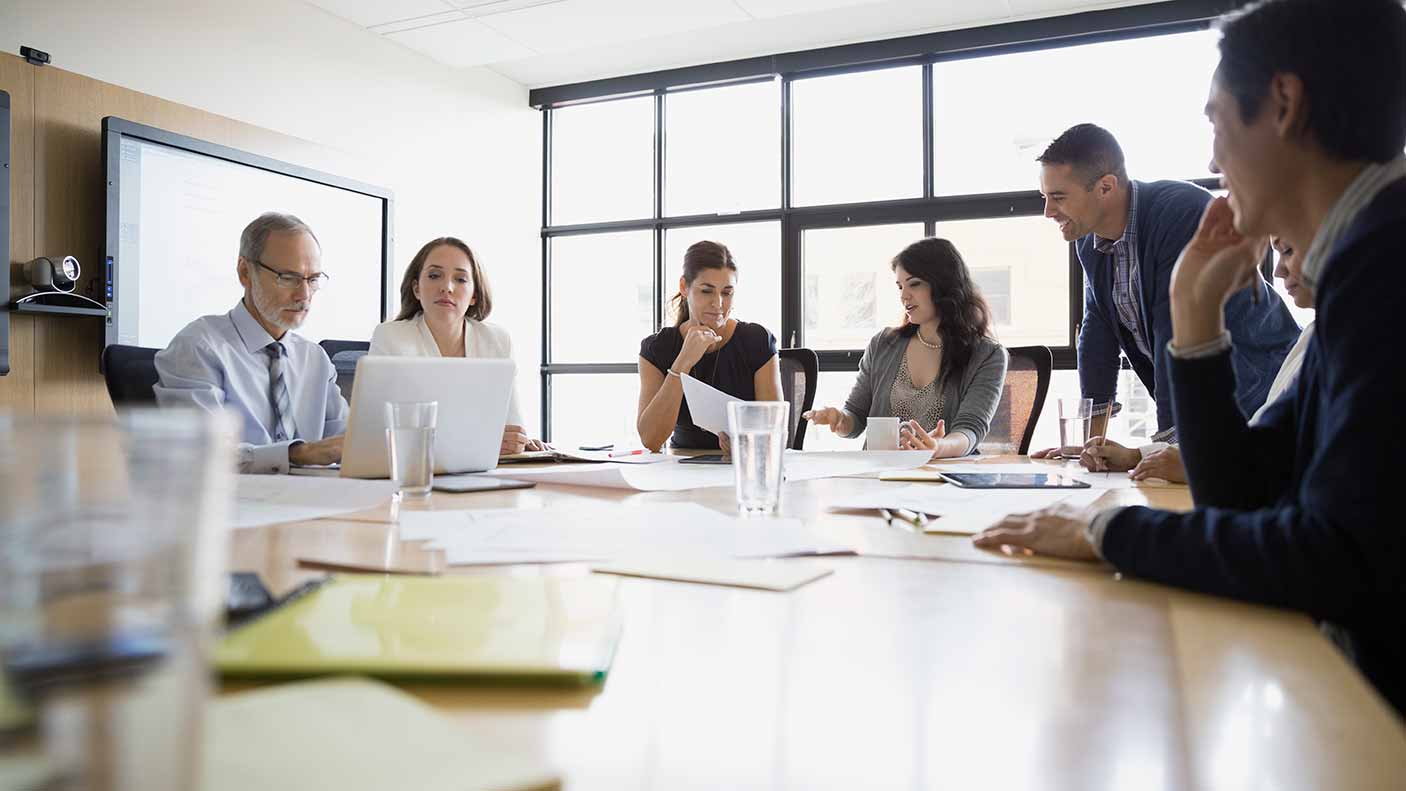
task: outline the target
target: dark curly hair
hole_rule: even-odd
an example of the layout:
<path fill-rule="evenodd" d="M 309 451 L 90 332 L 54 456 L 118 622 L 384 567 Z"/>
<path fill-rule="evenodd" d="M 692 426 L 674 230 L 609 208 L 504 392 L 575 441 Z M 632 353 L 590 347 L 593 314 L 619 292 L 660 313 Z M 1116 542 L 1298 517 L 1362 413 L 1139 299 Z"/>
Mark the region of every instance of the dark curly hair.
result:
<path fill-rule="evenodd" d="M 918 277 L 929 285 L 933 301 L 941 320 L 940 329 L 944 349 L 939 377 L 944 378 L 952 371 L 965 367 L 977 342 L 990 337 L 991 313 L 988 305 L 973 280 L 963 258 L 953 244 L 946 239 L 929 237 L 910 244 L 891 261 L 891 268 L 895 270 L 900 266 L 911 276 Z M 909 322 L 905 314 L 900 325 L 892 330 L 905 338 L 917 333 L 918 326 Z"/>

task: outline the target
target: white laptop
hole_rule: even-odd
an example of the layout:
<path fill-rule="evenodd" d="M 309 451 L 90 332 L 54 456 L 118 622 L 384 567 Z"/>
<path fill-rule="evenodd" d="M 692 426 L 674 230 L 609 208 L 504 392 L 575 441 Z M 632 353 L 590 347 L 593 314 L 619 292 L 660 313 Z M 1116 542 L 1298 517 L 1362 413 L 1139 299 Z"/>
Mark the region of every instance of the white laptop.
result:
<path fill-rule="evenodd" d="M 364 356 L 359 360 L 354 378 L 350 411 L 341 464 L 341 476 L 355 478 L 388 478 L 389 468 L 386 439 L 385 404 L 389 402 L 438 401 L 434 457 L 436 474 L 447 474 L 484 471 L 496 467 L 515 374 L 515 364 L 510 360 L 380 356 Z"/>

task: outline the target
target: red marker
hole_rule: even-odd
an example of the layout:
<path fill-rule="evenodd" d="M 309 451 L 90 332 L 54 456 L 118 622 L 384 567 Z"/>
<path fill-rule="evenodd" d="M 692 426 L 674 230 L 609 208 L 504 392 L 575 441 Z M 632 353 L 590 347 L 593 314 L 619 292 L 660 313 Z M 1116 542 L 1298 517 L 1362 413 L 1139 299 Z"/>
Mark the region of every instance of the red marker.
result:
<path fill-rule="evenodd" d="M 614 450 L 607 455 L 612 458 L 637 455 L 641 455 L 649 452 L 645 449 L 634 449 L 636 450 L 622 451 L 616 452 Z"/>

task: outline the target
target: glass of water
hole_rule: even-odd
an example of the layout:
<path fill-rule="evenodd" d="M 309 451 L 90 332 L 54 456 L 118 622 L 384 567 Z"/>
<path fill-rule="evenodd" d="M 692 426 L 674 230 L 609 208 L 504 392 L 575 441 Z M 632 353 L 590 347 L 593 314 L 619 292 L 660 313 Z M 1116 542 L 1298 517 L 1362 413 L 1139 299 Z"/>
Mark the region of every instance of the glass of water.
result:
<path fill-rule="evenodd" d="M 195 410 L 130 410 L 114 419 L 0 418 L 0 568 L 0 787 L 39 788 L 178 790 L 197 787 L 201 760 L 203 709 L 209 693 L 208 655 L 227 591 L 228 529 L 235 482 L 233 426 L 228 417 Z"/>
<path fill-rule="evenodd" d="M 1093 404 L 1091 398 L 1062 398 L 1057 401 L 1060 433 L 1060 455 L 1065 458 L 1079 458 L 1090 436 L 1090 427 L 1093 415 Z"/>
<path fill-rule="evenodd" d="M 420 497 L 429 495 L 433 482 L 435 431 L 437 412 L 437 402 L 391 402 L 386 404 L 387 443 L 391 478 L 397 495 Z"/>
<path fill-rule="evenodd" d="M 736 483 L 736 494 L 739 510 L 744 514 L 769 514 L 777 511 L 783 474 L 783 462 L 788 430 L 789 402 L 730 402 L 727 406 L 733 464 Z"/>

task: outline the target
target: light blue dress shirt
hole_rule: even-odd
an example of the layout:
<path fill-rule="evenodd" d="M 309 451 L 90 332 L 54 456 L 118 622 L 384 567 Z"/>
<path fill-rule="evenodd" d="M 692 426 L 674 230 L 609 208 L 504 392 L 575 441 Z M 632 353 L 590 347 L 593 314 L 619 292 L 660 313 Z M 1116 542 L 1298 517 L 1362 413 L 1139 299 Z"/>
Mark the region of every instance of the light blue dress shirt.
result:
<path fill-rule="evenodd" d="M 269 354 L 264 349 L 274 341 L 240 301 L 228 314 L 201 317 L 185 327 L 154 359 L 159 381 L 153 390 L 161 407 L 197 407 L 210 411 L 226 410 L 237 416 L 240 424 L 239 469 L 241 473 L 286 473 L 289 467 L 288 448 L 299 441 L 315 441 L 345 433 L 349 406 L 336 385 L 336 370 L 321 346 L 289 331 L 281 340 L 286 350 L 284 374 L 292 404 L 295 439 L 275 443 L 273 411 L 270 396 Z"/>

